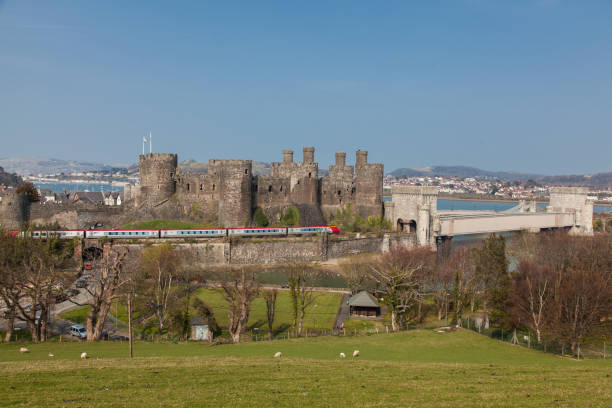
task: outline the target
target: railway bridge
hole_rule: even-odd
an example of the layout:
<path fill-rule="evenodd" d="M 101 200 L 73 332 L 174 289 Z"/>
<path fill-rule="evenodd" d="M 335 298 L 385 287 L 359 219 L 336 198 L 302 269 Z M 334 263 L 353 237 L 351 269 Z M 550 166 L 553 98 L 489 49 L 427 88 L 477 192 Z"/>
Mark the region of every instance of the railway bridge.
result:
<path fill-rule="evenodd" d="M 588 188 L 578 187 L 551 187 L 549 205 L 544 209 L 537 208 L 535 201 L 528 202 L 522 201 L 516 206 L 506 211 L 437 211 L 438 187 L 401 185 L 392 187 L 392 201 L 385 203 L 385 218 L 391 222 L 395 231 L 412 232 L 416 234 L 418 245 L 429 245 L 433 247 L 440 243 L 458 235 L 464 235 L 526 230 L 534 232 L 553 229 L 568 229 L 571 233 L 579 235 L 592 235 L 593 203 L 587 199 Z"/>

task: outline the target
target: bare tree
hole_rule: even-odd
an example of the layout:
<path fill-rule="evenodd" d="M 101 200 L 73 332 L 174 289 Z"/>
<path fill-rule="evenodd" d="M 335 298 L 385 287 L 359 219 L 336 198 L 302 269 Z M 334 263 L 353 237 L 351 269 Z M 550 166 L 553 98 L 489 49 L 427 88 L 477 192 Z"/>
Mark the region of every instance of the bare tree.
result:
<path fill-rule="evenodd" d="M 89 295 L 89 301 L 82 303 L 71 300 L 74 304 L 81 305 L 89 305 L 90 309 L 86 319 L 87 341 L 99 340 L 102 334 L 105 321 L 113 301 L 123 295 L 127 291 L 134 276 L 138 261 L 129 257 L 130 254 L 128 248 L 122 248 L 112 247 L 108 246 L 103 257 L 92 262 L 93 267 L 90 281 L 85 290 Z"/>
<path fill-rule="evenodd" d="M 307 311 L 314 303 L 317 297 L 315 294 L 313 284 L 319 274 L 318 268 L 306 263 L 293 263 L 288 266 L 288 278 L 293 315 L 292 324 L 293 331 L 299 336 L 302 335 L 304 319 Z"/>
<path fill-rule="evenodd" d="M 15 322 L 17 315 L 17 306 L 25 295 L 22 289 L 22 280 L 21 267 L 17 255 L 17 240 L 7 235 L 0 231 L 0 299 L 4 304 L 6 310 L 3 314 L 7 322 L 7 329 L 4 340 L 6 342 L 10 342 L 13 334 Z"/>
<path fill-rule="evenodd" d="M 449 261 L 449 265 L 452 265 L 453 271 L 453 285 L 452 289 L 453 309 L 453 324 L 460 324 L 464 309 L 470 302 L 475 291 L 475 274 L 472 256 L 471 249 L 467 247 L 463 247 L 452 252 Z"/>
<path fill-rule="evenodd" d="M 182 266 L 181 258 L 172 245 L 164 243 L 162 244 L 148 247 L 143 251 L 142 258 L 142 266 L 146 280 L 152 283 L 144 287 L 144 294 L 146 306 L 153 311 L 157 320 L 158 330 L 158 334 L 161 336 L 171 308 L 174 301 L 178 300 L 181 296 L 175 296 L 173 284 L 181 278 Z"/>
<path fill-rule="evenodd" d="M 228 315 L 228 330 L 234 343 L 239 343 L 241 334 L 246 328 L 250 314 L 251 308 L 251 304 L 258 294 L 259 288 L 259 284 L 256 282 L 254 269 L 249 269 L 245 267 L 237 268 L 228 268 L 217 274 L 221 287 L 221 292 L 228 305 L 229 310 Z"/>
<path fill-rule="evenodd" d="M 14 264 L 16 271 L 20 276 L 12 282 L 18 286 L 23 301 L 13 303 L 16 312 L 16 317 L 26 322 L 30 330 L 33 341 L 46 341 L 48 325 L 52 306 L 55 302 L 52 296 L 55 290 L 60 290 L 63 284 L 73 272 L 68 269 L 70 257 L 74 248 L 65 242 L 60 242 L 58 238 L 36 239 L 32 238 L 27 232 L 21 237 L 16 237 L 14 248 Z"/>
<path fill-rule="evenodd" d="M 551 268 L 546 265 L 539 265 L 535 261 L 527 260 L 523 260 L 519 264 L 517 273 L 514 278 L 511 294 L 512 300 L 514 307 L 513 320 L 518 324 L 523 324 L 535 331 L 538 344 L 542 342 L 542 334 L 545 324 L 550 323 L 546 322 L 549 304 L 553 291 L 553 273 Z"/>
<path fill-rule="evenodd" d="M 433 259 L 433 254 L 428 248 L 419 248 L 409 249 L 403 246 L 394 246 L 388 252 L 378 257 L 373 261 L 369 263 L 370 278 L 378 284 L 378 288 L 383 294 L 383 301 L 390 309 L 392 329 L 396 331 L 405 326 L 407 313 L 416 306 L 423 295 L 422 289 L 423 272 L 430 267 L 430 263 Z"/>
<path fill-rule="evenodd" d="M 272 339 L 273 325 L 275 318 L 276 307 L 276 303 L 278 292 L 277 288 L 272 290 L 267 290 L 263 292 L 263 296 L 266 303 L 266 312 L 267 322 L 269 334 L 269 339 Z"/>
<path fill-rule="evenodd" d="M 368 279 L 369 278 L 367 261 L 372 257 L 366 257 L 362 256 L 358 256 L 352 257 L 340 263 L 340 268 L 341 274 L 346 282 L 349 289 L 353 295 L 362 290 L 369 284 Z"/>

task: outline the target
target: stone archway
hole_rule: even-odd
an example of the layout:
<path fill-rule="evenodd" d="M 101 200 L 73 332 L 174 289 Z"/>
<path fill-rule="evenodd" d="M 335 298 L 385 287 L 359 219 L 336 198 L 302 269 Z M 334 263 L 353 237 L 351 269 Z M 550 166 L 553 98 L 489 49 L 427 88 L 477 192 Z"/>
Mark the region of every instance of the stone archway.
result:
<path fill-rule="evenodd" d="M 400 232 L 416 233 L 416 229 L 417 225 L 415 220 L 406 221 L 401 218 L 398 218 L 397 221 L 396 230 Z"/>
<path fill-rule="evenodd" d="M 98 247 L 88 247 L 84 249 L 82 255 L 83 261 L 91 262 L 92 261 L 101 259 L 103 256 L 103 249 L 102 249 Z"/>
<path fill-rule="evenodd" d="M 415 220 L 410 220 L 408 223 L 408 231 L 406 232 L 415 233 L 416 233 L 417 229 L 417 224 Z"/>

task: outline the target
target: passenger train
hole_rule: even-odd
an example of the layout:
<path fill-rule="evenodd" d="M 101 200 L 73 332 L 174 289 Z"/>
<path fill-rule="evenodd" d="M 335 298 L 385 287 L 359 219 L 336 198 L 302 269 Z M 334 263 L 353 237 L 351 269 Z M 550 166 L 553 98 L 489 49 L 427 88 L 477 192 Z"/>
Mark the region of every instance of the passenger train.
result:
<path fill-rule="evenodd" d="M 235 228 L 187 229 L 164 229 L 114 230 L 69 230 L 47 231 L 32 231 L 29 233 L 34 238 L 58 237 L 62 239 L 83 238 L 101 238 L 106 237 L 110 238 L 127 239 L 168 238 L 207 238 L 241 236 L 294 236 L 312 234 L 323 232 L 335 234 L 339 234 L 340 230 L 335 226 L 312 226 L 310 227 L 268 227 L 246 228 Z M 24 232 L 15 231 L 10 234 L 13 236 L 23 236 Z"/>

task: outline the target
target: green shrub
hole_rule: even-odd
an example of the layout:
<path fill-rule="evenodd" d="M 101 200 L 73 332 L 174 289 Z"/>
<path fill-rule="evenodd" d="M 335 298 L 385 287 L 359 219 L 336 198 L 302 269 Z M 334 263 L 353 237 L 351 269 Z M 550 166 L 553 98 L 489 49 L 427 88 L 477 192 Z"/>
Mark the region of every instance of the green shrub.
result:
<path fill-rule="evenodd" d="M 263 211 L 260 207 L 257 207 L 255 211 L 253 216 L 253 220 L 254 224 L 258 227 L 265 227 L 269 225 L 269 221 L 267 217 Z"/>
<path fill-rule="evenodd" d="M 292 206 L 287 208 L 282 215 L 280 219 L 280 222 L 282 226 L 295 226 L 299 225 L 299 218 L 300 220 L 299 212 L 297 208 Z"/>

